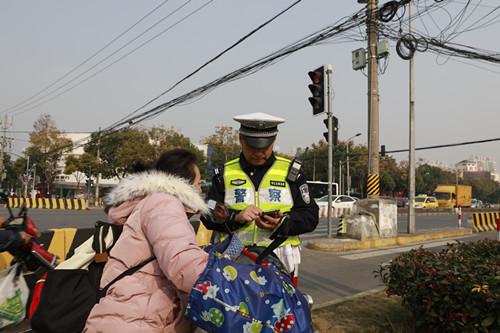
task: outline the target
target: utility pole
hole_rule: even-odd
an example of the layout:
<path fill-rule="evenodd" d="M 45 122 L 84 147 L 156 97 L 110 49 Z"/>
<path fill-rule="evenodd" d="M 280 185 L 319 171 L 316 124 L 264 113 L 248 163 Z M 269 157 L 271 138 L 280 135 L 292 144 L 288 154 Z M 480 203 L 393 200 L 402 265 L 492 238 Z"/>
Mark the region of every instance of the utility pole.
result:
<path fill-rule="evenodd" d="M 375 198 L 379 197 L 380 191 L 379 160 L 379 113 L 378 74 L 378 55 L 377 50 L 378 28 L 378 19 L 377 15 L 378 5 L 378 0 L 368 0 L 367 13 L 368 50 L 368 139 L 368 149 L 369 153 L 368 170 L 368 176 L 367 191 L 368 197 Z"/>
<path fill-rule="evenodd" d="M 30 158 L 28 154 L 26 154 L 27 161 L 26 166 L 26 178 L 22 180 L 25 180 L 25 186 L 24 197 L 27 198 L 28 191 L 29 177 L 29 162 Z"/>
<path fill-rule="evenodd" d="M 409 133 L 409 180 L 408 221 L 407 232 L 411 234 L 415 233 L 415 206 L 414 208 L 415 200 L 415 149 L 415 93 L 414 70 L 414 60 L 412 56 L 409 61 Z M 412 0 L 409 3 L 409 33 L 412 34 Z"/>
<path fill-rule="evenodd" d="M 5 170 L 4 161 L 4 152 L 7 145 L 7 138 L 6 134 L 8 125 L 8 118 L 7 113 L 4 113 L 4 119 L 2 122 L 2 137 L 0 145 L 0 181 L 1 183 L 4 179 L 4 168 Z"/>
<path fill-rule="evenodd" d="M 332 224 L 332 185 L 333 175 L 332 171 L 333 167 L 333 126 L 332 99 L 333 93 L 332 80 L 333 68 L 331 64 L 326 64 L 327 82 L 327 98 L 328 110 L 327 114 L 328 120 L 328 201 L 327 216 L 328 234 L 328 238 L 332 238 L 333 229 Z"/>
<path fill-rule="evenodd" d="M 99 202 L 99 193 L 100 173 L 100 167 L 99 168 L 96 176 L 95 201 L 94 205 L 97 206 L 98 206 Z M 98 137 L 97 146 L 97 155 L 96 153 L 97 160 L 100 166 L 100 144 L 101 132 L 101 128 L 99 127 Z"/>
<path fill-rule="evenodd" d="M 93 169 L 89 168 L 89 175 L 87 179 L 87 206 L 89 206 L 90 202 L 91 185 L 92 177 L 92 170 Z"/>
<path fill-rule="evenodd" d="M 339 188 L 338 195 L 343 194 L 343 190 L 342 173 L 342 164 L 341 166 L 342 161 L 340 159 L 339 161 Z"/>
<path fill-rule="evenodd" d="M 313 150 L 313 181 L 317 180 L 316 179 L 315 175 L 316 173 L 316 162 L 315 153 Z"/>
<path fill-rule="evenodd" d="M 36 181 L 36 163 L 34 163 L 33 166 L 33 179 L 32 184 L 33 182 L 32 186 L 33 184 L 33 191 L 35 191 Z"/>
<path fill-rule="evenodd" d="M 350 196 L 351 180 L 350 173 L 349 154 L 349 149 L 350 141 L 348 141 L 347 144 L 346 163 L 347 179 L 346 178 L 347 188 L 347 195 Z"/>
<path fill-rule="evenodd" d="M 347 139 L 346 154 L 346 158 L 347 178 L 347 195 L 350 196 L 351 182 L 350 170 L 349 150 L 351 140 L 358 136 L 362 135 L 362 133 L 358 133 L 354 135 Z"/>

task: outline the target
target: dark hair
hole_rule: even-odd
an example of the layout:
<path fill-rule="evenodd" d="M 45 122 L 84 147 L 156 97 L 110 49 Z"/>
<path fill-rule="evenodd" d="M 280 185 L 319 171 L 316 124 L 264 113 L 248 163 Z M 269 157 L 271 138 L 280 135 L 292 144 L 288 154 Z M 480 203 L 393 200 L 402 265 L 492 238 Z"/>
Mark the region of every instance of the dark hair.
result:
<path fill-rule="evenodd" d="M 187 150 L 180 148 L 175 149 L 171 150 L 162 153 L 155 165 L 155 169 L 162 171 L 169 174 L 175 175 L 193 182 L 195 178 L 195 174 L 196 156 L 191 152 Z"/>
<path fill-rule="evenodd" d="M 151 164 L 141 160 L 135 160 L 131 165 L 132 173 L 137 173 L 150 170 L 152 169 Z"/>
<path fill-rule="evenodd" d="M 176 148 L 162 153 L 157 162 L 153 165 L 150 163 L 140 160 L 134 161 L 131 166 L 132 173 L 138 173 L 153 170 L 157 170 L 183 178 L 193 182 L 195 177 L 195 171 L 194 167 L 196 164 L 196 156 L 191 152 L 181 148 Z"/>

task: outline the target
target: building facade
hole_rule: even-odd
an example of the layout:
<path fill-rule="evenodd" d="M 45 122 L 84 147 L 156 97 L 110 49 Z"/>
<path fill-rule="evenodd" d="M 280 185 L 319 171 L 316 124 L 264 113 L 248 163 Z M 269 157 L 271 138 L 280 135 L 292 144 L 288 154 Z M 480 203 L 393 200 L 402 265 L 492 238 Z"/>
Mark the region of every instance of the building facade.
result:
<path fill-rule="evenodd" d="M 71 151 L 64 154 L 58 164 L 58 169 L 59 173 L 55 178 L 54 183 L 54 187 L 59 196 L 64 197 L 87 198 L 93 198 L 95 191 L 95 187 L 96 181 L 95 176 L 90 179 L 87 176 L 84 172 L 78 171 L 68 174 L 64 174 L 67 157 L 71 155 L 80 156 L 84 153 L 83 145 L 89 141 L 91 133 L 64 133 L 65 137 L 71 140 L 76 147 Z M 100 178 L 99 183 L 99 188 L 104 190 L 118 184 L 118 178 L 106 179 Z M 88 186 L 88 180 L 90 180 L 93 186 Z"/>

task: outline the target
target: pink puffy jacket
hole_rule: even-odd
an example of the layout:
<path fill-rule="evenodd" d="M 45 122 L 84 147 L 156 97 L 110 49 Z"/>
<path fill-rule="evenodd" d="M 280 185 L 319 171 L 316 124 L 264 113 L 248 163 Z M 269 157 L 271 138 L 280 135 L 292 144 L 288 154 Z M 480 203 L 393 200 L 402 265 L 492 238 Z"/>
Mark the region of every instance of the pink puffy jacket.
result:
<path fill-rule="evenodd" d="M 111 192 L 106 201 L 113 206 L 109 212 L 109 220 L 113 223 L 125 224 L 122 234 L 112 250 L 101 280 L 101 288 L 128 268 L 135 266 L 154 254 L 157 259 L 143 267 L 139 271 L 116 282 L 90 313 L 84 332 L 108 332 L 133 333 L 176 332 L 190 332 L 194 329 L 183 317 L 188 295 L 197 278 L 206 266 L 208 255 L 196 245 L 195 233 L 186 214 L 198 211 L 206 212 L 206 205 L 193 187 L 181 179 L 158 172 L 148 172 L 133 175 L 125 179 Z"/>

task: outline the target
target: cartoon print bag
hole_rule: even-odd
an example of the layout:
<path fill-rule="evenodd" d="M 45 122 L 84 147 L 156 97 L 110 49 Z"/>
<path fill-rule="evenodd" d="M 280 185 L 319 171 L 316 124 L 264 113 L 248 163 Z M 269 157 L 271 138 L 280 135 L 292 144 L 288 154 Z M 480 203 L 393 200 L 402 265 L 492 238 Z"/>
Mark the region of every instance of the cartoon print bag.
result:
<path fill-rule="evenodd" d="M 196 282 L 190 294 L 185 316 L 196 325 L 208 332 L 255 333 L 272 333 L 277 332 L 302 333 L 313 332 L 310 310 L 306 299 L 294 286 L 288 275 L 279 270 L 274 264 L 270 263 L 258 265 L 237 263 L 229 258 L 234 256 L 224 255 L 216 250 L 221 250 L 219 245 L 216 249 L 211 249 L 207 266 Z M 227 255 L 227 249 L 223 252 Z M 234 252 L 234 248 L 229 252 Z"/>
<path fill-rule="evenodd" d="M 25 316 L 25 309 L 29 294 L 29 290 L 22 274 L 18 274 L 18 264 L 16 264 L 0 272 L 0 329 L 12 324 L 18 323 L 24 320 Z"/>

